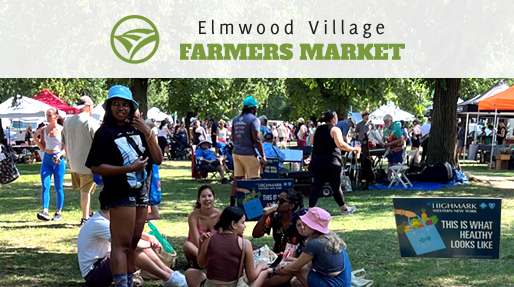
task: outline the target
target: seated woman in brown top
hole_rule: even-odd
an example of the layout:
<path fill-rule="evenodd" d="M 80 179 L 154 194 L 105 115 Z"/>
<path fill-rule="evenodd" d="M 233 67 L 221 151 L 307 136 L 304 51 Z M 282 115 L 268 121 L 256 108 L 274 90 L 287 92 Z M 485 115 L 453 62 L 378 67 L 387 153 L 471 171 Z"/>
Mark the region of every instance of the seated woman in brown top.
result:
<path fill-rule="evenodd" d="M 261 286 L 267 276 L 268 265 L 261 263 L 254 267 L 253 249 L 250 241 L 242 237 L 245 227 L 246 229 L 244 211 L 236 207 L 228 207 L 222 212 L 218 224 L 216 224 L 215 229 L 221 228 L 220 232 L 212 236 L 209 232 L 203 234 L 200 238 L 200 244 L 198 256 L 198 263 L 200 267 L 207 268 L 206 276 L 202 271 L 190 268 L 185 273 L 188 286 L 203 286 L 207 287 L 226 286 L 230 287 L 241 286 L 252 286 L 257 287 Z M 247 275 L 243 277 L 243 267 Z"/>

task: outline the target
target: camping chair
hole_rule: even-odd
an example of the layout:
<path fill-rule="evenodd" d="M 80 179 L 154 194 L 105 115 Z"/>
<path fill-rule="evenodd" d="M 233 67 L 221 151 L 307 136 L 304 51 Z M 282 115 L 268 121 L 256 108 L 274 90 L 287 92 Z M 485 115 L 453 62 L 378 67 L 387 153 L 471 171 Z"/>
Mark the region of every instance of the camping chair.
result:
<path fill-rule="evenodd" d="M 405 189 L 409 186 L 413 186 L 413 185 L 408 178 L 407 179 L 406 173 L 409 168 L 410 164 L 413 159 L 415 155 L 415 151 L 411 151 L 407 152 L 404 148 L 404 158 L 402 164 L 398 165 L 394 165 L 388 168 L 392 171 L 392 178 L 390 183 L 388 187 L 390 188 L 391 186 L 396 185 L 399 183 L 401 183 Z"/>
<path fill-rule="evenodd" d="M 196 146 L 192 146 L 192 151 L 191 155 L 192 161 L 192 177 L 196 180 L 206 179 L 211 180 L 215 180 L 216 176 L 220 173 L 217 169 L 210 169 L 209 167 L 201 166 L 205 164 L 205 161 L 199 160 L 201 159 L 196 158 L 195 153 L 195 152 L 197 148 Z M 210 177 L 209 178 L 209 173 L 211 173 Z M 226 175 L 228 176 L 228 171 Z"/>

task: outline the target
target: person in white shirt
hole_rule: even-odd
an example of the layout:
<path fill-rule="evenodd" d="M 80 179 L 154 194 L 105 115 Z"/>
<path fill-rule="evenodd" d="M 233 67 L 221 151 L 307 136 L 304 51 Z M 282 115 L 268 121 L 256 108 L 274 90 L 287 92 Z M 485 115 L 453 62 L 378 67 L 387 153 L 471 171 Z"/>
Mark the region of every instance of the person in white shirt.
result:
<path fill-rule="evenodd" d="M 63 135 L 62 139 L 65 146 L 71 172 L 72 184 L 72 188 L 80 190 L 81 200 L 82 218 L 80 223 L 81 227 L 91 216 L 91 194 L 94 194 L 96 187 L 91 170 L 85 166 L 86 160 L 93 141 L 94 136 L 100 125 L 98 121 L 91 116 L 94 105 L 93 102 L 89 96 L 82 96 L 78 102 L 77 107 L 80 111 L 80 113 L 72 116 L 67 119 L 64 124 Z"/>
<path fill-rule="evenodd" d="M 81 229 L 77 240 L 78 260 L 82 276 L 86 282 L 86 286 L 110 286 L 113 280 L 113 278 L 110 268 L 111 235 L 110 230 L 110 215 L 108 209 L 101 209 L 86 222 Z M 172 270 L 161 261 L 156 254 L 162 252 L 162 246 L 154 236 L 143 233 L 136 252 L 136 267 L 146 271 L 162 279 L 162 286 L 167 287 L 179 287 L 186 286 L 185 278 L 180 272 Z"/>
<path fill-rule="evenodd" d="M 421 127 L 421 137 L 420 142 L 421 140 L 421 146 L 423 150 L 422 153 L 421 162 L 424 162 L 427 156 L 428 150 L 428 145 L 429 137 L 431 126 L 431 118 L 428 118 L 428 119 L 427 123 L 423 124 Z"/>
<path fill-rule="evenodd" d="M 421 127 L 418 120 L 414 120 L 413 122 L 413 126 L 408 130 L 408 135 L 411 137 L 412 141 L 412 145 L 411 150 L 416 151 L 416 153 L 414 157 L 414 162 L 417 163 L 419 162 L 419 150 L 421 139 Z"/>

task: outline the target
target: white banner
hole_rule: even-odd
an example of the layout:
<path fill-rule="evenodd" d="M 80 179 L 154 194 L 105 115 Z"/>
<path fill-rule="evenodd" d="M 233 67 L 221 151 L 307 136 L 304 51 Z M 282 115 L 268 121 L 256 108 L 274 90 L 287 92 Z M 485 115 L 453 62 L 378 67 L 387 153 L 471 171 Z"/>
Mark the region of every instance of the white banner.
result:
<path fill-rule="evenodd" d="M 405 1 L 401 0 L 379 1 L 308 1 L 304 0 L 216 1 L 65 1 L 28 1 L 2 0 L 0 7 L 0 77 L 121 77 L 125 78 L 142 77 L 188 78 L 197 77 L 474 77 L 514 77 L 514 69 L 510 68 L 514 60 L 514 27 L 511 13 L 514 9 L 514 1 L 471 1 L 465 0 Z"/>

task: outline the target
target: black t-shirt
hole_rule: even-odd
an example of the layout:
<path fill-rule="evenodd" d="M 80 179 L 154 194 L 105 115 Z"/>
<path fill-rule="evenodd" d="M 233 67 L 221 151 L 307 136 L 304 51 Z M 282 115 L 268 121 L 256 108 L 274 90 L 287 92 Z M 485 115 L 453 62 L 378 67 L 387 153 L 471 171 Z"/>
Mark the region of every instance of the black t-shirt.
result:
<path fill-rule="evenodd" d="M 142 153 L 144 158 L 148 158 L 148 163 L 145 171 L 141 172 L 135 172 L 110 176 L 102 176 L 104 184 L 103 192 L 108 192 L 112 194 L 120 193 L 116 197 L 120 197 L 128 189 L 136 189 L 141 188 L 141 184 L 150 173 L 153 165 L 152 160 L 144 134 L 140 131 L 127 125 L 123 126 L 109 126 L 103 125 L 96 133 L 85 164 L 89 169 L 93 166 L 98 166 L 105 164 L 116 166 L 128 166 L 139 156 L 127 139 L 123 131 L 132 138 Z"/>
<path fill-rule="evenodd" d="M 211 134 L 212 136 L 216 136 L 217 131 L 218 127 L 219 126 L 215 123 L 213 123 L 211 127 Z"/>

